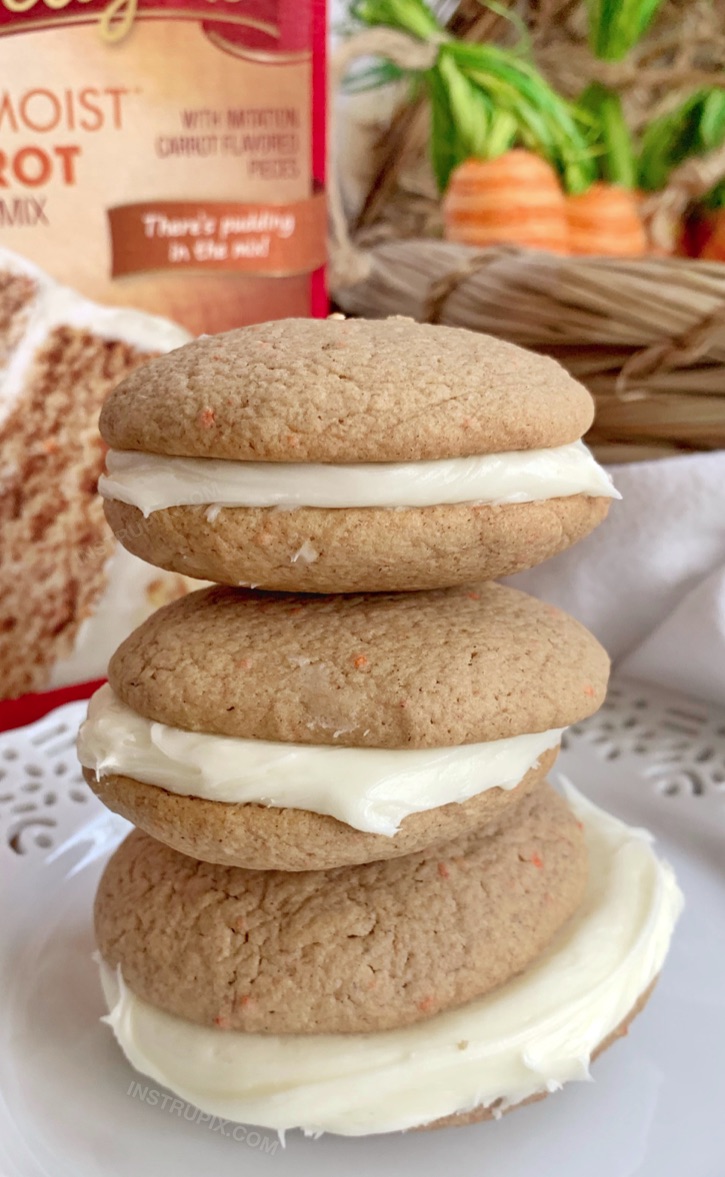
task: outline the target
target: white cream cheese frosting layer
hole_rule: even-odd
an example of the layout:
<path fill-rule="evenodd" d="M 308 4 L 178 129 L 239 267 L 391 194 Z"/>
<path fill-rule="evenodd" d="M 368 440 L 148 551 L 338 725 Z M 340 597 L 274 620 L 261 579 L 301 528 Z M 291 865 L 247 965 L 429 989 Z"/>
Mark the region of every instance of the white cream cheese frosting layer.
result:
<path fill-rule="evenodd" d="M 185 505 L 260 508 L 407 508 L 466 503 L 503 505 L 578 495 L 619 497 L 610 477 L 580 440 L 564 447 L 427 461 L 330 465 L 311 463 L 271 463 L 173 457 L 128 451 L 108 451 L 107 472 L 99 481 L 99 489 L 104 498 L 120 500 L 138 508 L 145 517 L 159 510 Z"/>
<path fill-rule="evenodd" d="M 231 803 L 257 803 L 282 808 L 293 808 L 329 815 L 361 831 L 392 836 L 406 816 L 454 802 L 462 802 L 490 788 L 514 789 L 545 751 L 558 745 L 563 731 L 558 729 L 484 743 L 428 749 L 391 749 L 278 743 L 187 731 L 148 720 L 125 705 L 107 683 L 94 694 L 78 738 L 78 755 L 82 765 L 100 777 L 116 773 L 184 795 Z"/>
<path fill-rule="evenodd" d="M 584 824 L 590 859 L 589 887 L 580 909 L 528 971 L 481 999 L 402 1029 L 369 1034 L 263 1035 L 200 1026 L 164 1012 L 135 997 L 116 973 L 101 963 L 101 977 L 110 1013 L 106 1019 L 132 1066 L 209 1114 L 282 1132 L 298 1127 L 311 1134 L 327 1132 L 353 1136 L 403 1130 L 458 1112 L 495 1104 L 498 1112 L 537 1093 L 556 1090 L 567 1081 L 588 1079 L 590 1058 L 599 1044 L 623 1021 L 661 970 L 683 901 L 671 868 L 655 856 L 647 831 L 630 828 L 570 791 L 569 802 Z"/>

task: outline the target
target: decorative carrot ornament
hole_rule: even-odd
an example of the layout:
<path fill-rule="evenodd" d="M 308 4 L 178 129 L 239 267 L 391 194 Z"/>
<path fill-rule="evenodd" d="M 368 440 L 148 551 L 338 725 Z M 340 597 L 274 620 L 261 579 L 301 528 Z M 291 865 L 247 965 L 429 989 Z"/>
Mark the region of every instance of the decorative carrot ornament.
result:
<path fill-rule="evenodd" d="M 701 205 L 697 205 L 685 215 L 676 243 L 676 252 L 678 256 L 695 257 L 706 256 L 704 252 L 708 245 L 717 225 L 719 214 L 718 210 L 706 208 Z"/>
<path fill-rule="evenodd" d="M 711 231 L 707 240 L 699 254 L 702 259 L 710 260 L 725 261 L 725 208 L 721 208 L 718 212 L 714 213 L 711 219 Z"/>
<path fill-rule="evenodd" d="M 431 110 L 431 161 L 439 189 L 444 194 L 452 181 L 451 198 L 446 200 L 446 219 L 453 239 L 482 244 L 504 240 L 563 251 L 565 234 L 562 193 L 556 191 L 556 176 L 561 176 L 568 191 L 582 191 L 596 176 L 586 139 L 569 104 L 551 88 L 537 69 L 518 52 L 489 43 L 481 44 L 457 40 L 446 32 L 424 0 L 354 0 L 350 13 L 366 25 L 389 27 L 436 46 L 435 60 L 431 68 L 411 73 L 426 90 Z M 538 203 L 544 219 L 542 229 L 534 236 L 533 219 Z M 517 184 L 528 184 L 527 191 L 515 192 Z M 473 208 L 480 197 L 480 214 Z M 501 220 L 501 231 L 496 231 L 496 219 Z M 507 205 L 516 196 L 515 208 Z"/>
<path fill-rule="evenodd" d="M 493 159 L 469 159 L 458 166 L 452 173 L 442 206 L 446 239 L 482 248 L 501 243 L 515 243 L 522 246 L 563 254 L 569 251 L 566 199 L 557 175 L 551 164 L 528 150 L 516 147 Z"/>
<path fill-rule="evenodd" d="M 570 251 L 574 255 L 640 256 L 648 252 L 648 239 L 640 211 L 640 196 L 637 190 L 637 163 L 635 147 L 624 115 L 620 96 L 616 91 L 599 82 L 592 82 L 581 95 L 576 105 L 582 122 L 589 127 L 591 145 L 595 158 L 598 181 L 585 191 L 569 195 L 567 202 Z M 623 60 L 648 28 L 663 0 L 587 0 L 588 38 L 592 54 L 601 61 L 616 62 Z"/>
<path fill-rule="evenodd" d="M 645 130 L 640 158 L 640 178 L 643 189 L 657 191 L 667 186 L 671 173 L 688 159 L 706 155 L 722 147 L 725 142 L 725 90 L 718 87 L 707 87 L 694 92 L 679 106 L 654 120 Z M 692 209 L 680 234 L 672 233 L 680 238 L 683 253 L 710 259 L 725 260 L 725 182 L 720 181 L 707 195 L 697 207 Z"/>
<path fill-rule="evenodd" d="M 568 218 L 568 241 L 570 252 L 575 255 L 621 256 L 641 256 L 648 251 L 647 235 L 639 210 L 640 197 L 635 191 L 613 184 L 599 181 L 594 183 L 586 192 L 568 197 L 566 202 Z"/>

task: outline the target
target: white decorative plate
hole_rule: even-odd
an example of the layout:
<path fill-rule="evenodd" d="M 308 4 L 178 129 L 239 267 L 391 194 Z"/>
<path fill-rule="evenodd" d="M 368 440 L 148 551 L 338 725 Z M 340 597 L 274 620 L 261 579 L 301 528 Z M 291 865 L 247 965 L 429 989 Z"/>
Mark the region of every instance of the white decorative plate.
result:
<path fill-rule="evenodd" d="M 91 909 L 94 889 L 104 861 L 129 826 L 102 808 L 81 782 L 72 744 L 85 704 L 70 703 L 31 727 L 0 736 L 0 865 L 5 895 L 0 940 L 0 1177 L 182 1177 L 292 1174 L 296 1177 L 383 1177 L 408 1171 L 427 1177 L 444 1173 L 496 1177 L 724 1177 L 725 1158 L 725 712 L 640 684 L 618 681 L 600 715 L 570 731 L 557 769 L 597 802 L 632 823 L 649 827 L 676 869 L 688 903 L 669 960 L 650 1005 L 632 1027 L 628 1041 L 617 1045 L 594 1066 L 594 1084 L 573 1084 L 560 1093 L 496 1122 L 441 1132 L 360 1139 L 324 1138 L 315 1142 L 292 1132 L 284 1149 L 269 1132 L 201 1120 L 196 1110 L 135 1077 L 99 1018 L 104 1009 L 92 954 Z"/>

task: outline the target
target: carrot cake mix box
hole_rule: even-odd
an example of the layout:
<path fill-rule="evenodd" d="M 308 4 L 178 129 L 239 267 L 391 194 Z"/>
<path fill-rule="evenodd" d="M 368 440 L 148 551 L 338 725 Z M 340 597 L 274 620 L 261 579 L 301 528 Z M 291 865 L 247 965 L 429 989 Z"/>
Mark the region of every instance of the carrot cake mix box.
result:
<path fill-rule="evenodd" d="M 320 0 L 0 0 L 0 242 L 92 299 L 166 315 L 194 333 L 212 332 L 252 321 L 320 312 L 323 295 L 321 272 L 325 249 L 323 181 L 325 9 Z"/>
<path fill-rule="evenodd" d="M 133 367 L 198 335 L 273 318 L 324 314 L 325 0 L 0 0 L 0 700 L 99 677 L 113 648 L 151 609 L 187 590 L 191 582 L 148 566 L 118 548 L 104 521 L 96 484 L 105 458 L 96 422 L 103 398 Z"/>

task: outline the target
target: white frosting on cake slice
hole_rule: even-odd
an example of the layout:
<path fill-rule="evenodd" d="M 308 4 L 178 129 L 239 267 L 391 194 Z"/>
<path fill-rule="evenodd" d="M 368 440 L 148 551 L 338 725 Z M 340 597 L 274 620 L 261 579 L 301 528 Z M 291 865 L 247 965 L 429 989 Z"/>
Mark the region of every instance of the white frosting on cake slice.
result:
<path fill-rule="evenodd" d="M 62 285 L 16 253 L 0 247 L 0 544 L 4 555 L 0 567 L 0 699 L 103 676 L 110 653 L 155 608 L 198 584 L 144 563 L 121 549 L 107 528 L 95 484 L 103 463 L 104 446 L 97 431 L 97 417 L 105 395 L 146 356 L 168 352 L 191 339 L 186 331 L 169 320 L 132 309 L 101 306 Z"/>
<path fill-rule="evenodd" d="M 0 426 L 22 393 L 27 376 L 38 350 L 56 327 L 67 327 L 89 330 L 93 335 L 105 340 L 119 340 L 141 351 L 160 353 L 170 351 L 189 341 L 192 337 L 185 329 L 167 319 L 129 308 L 103 306 L 87 299 L 72 289 L 57 282 L 34 264 L 13 251 L 0 246 L 0 276 L 9 275 L 28 278 L 34 285 L 34 294 L 24 311 L 25 328 L 19 341 L 12 351 L 10 361 L 0 373 Z"/>

